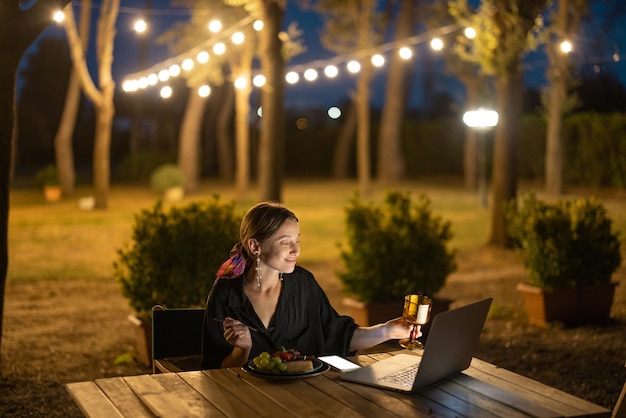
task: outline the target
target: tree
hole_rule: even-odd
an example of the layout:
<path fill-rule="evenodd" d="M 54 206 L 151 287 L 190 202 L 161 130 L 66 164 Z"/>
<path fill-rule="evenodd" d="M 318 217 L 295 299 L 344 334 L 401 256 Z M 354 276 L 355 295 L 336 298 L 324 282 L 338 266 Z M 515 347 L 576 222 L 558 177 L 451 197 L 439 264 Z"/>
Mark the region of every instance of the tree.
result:
<path fill-rule="evenodd" d="M 108 196 L 110 181 L 110 148 L 112 124 L 115 111 L 113 100 L 115 83 L 112 77 L 111 70 L 113 58 L 113 42 L 115 34 L 115 24 L 119 10 L 119 0 L 103 0 L 100 9 L 97 32 L 96 43 L 97 47 L 96 58 L 98 65 L 98 81 L 100 89 L 94 83 L 89 73 L 84 52 L 85 41 L 81 39 L 77 31 L 72 6 L 68 5 L 64 10 L 66 17 L 64 21 L 73 63 L 79 78 L 82 90 L 93 103 L 96 116 L 96 124 L 94 138 L 94 145 L 93 168 L 95 196 L 95 209 L 106 209 L 108 205 Z"/>
<path fill-rule="evenodd" d="M 4 299 L 8 266 L 8 235 L 9 193 L 13 136 L 13 132 L 15 125 L 15 92 L 17 69 L 21 58 L 25 51 L 42 31 L 50 24 L 52 12 L 56 9 L 61 10 L 70 0 L 38 0 L 28 8 L 22 9 L 20 0 L 6 0 L 0 3 L 0 60 L 1 64 L 0 69 L 0 346 L 2 339 L 2 330 L 4 307 Z"/>
<path fill-rule="evenodd" d="M 69 196 L 74 193 L 75 179 L 74 158 L 72 146 L 72 139 L 81 97 L 80 82 L 75 68 L 72 68 L 70 75 L 62 114 L 54 141 L 56 165 L 63 196 Z M 91 0 L 83 0 L 81 4 L 80 27 L 80 36 L 83 41 L 83 48 L 85 48 L 88 40 L 91 17 Z"/>
<path fill-rule="evenodd" d="M 313 7 L 324 16 L 325 24 L 324 33 L 321 39 L 322 43 L 326 49 L 342 54 L 354 54 L 357 58 L 360 65 L 360 72 L 357 80 L 356 91 L 353 97 L 356 112 L 357 160 L 357 176 L 360 190 L 363 195 L 368 194 L 371 182 L 370 123 L 370 86 L 373 73 L 372 63 L 370 59 L 375 47 L 380 43 L 383 31 L 384 15 L 377 12 L 377 0 L 372 0 L 318 0 Z"/>
<path fill-rule="evenodd" d="M 523 77 L 521 61 L 526 51 L 534 45 L 530 41 L 533 30 L 537 29 L 539 15 L 549 0 L 483 0 L 477 12 L 471 11 L 467 0 L 451 0 L 449 4 L 451 13 L 461 24 L 474 28 L 477 33 L 469 54 L 464 44 L 457 50 L 464 58 L 480 64 L 482 73 L 495 76 L 496 108 L 499 115 L 499 122 L 495 129 L 493 167 L 493 202 L 491 216 L 491 228 L 488 243 L 499 246 L 510 246 L 510 241 L 506 229 L 505 204 L 517 197 L 517 155 L 522 113 Z"/>
<path fill-rule="evenodd" d="M 405 171 L 403 155 L 401 149 L 401 128 L 405 112 L 407 96 L 407 78 L 409 65 L 407 60 L 401 58 L 399 54 L 393 54 L 390 61 L 385 92 L 385 100 L 382 110 L 378 140 L 378 179 L 383 182 L 390 183 L 400 180 L 404 177 Z M 393 42 L 400 43 L 412 35 L 415 22 L 415 1 L 411 0 L 400 1 L 400 7 L 396 16 L 396 30 Z"/>
<path fill-rule="evenodd" d="M 580 19 L 587 9 L 587 0 L 559 0 L 554 20 L 547 32 L 548 38 L 546 49 L 550 64 L 548 69 L 547 76 L 549 83 L 549 90 L 547 111 L 548 113 L 545 162 L 545 185 L 547 193 L 561 194 L 563 187 L 563 141 L 561 134 L 563 115 L 568 106 L 567 102 L 568 92 L 571 87 L 571 65 L 567 52 L 561 51 L 561 43 L 575 34 L 579 25 Z"/>

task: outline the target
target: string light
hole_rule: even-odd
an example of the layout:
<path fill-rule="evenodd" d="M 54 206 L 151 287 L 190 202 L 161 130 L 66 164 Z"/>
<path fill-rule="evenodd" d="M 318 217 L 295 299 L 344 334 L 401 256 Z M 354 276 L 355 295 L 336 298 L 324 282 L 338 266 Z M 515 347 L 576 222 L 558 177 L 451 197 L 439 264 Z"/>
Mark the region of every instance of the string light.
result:
<path fill-rule="evenodd" d="M 137 33 L 145 33 L 147 29 L 147 22 L 143 19 L 139 19 L 135 21 L 133 28 Z"/>

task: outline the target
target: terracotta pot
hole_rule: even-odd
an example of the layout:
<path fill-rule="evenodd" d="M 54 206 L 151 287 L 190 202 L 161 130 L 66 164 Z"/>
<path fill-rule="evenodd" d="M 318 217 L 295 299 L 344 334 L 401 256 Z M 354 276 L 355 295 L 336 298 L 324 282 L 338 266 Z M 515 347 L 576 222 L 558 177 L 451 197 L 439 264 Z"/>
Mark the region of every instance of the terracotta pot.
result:
<path fill-rule="evenodd" d="M 517 284 L 517 290 L 522 294 L 529 323 L 542 326 L 557 321 L 569 325 L 581 323 L 602 322 L 610 319 L 610 312 L 614 297 L 615 289 L 617 282 L 613 282 L 602 285 L 592 286 L 584 286 L 547 291 L 535 286 L 523 283 Z"/>
<path fill-rule="evenodd" d="M 44 186 L 43 189 L 44 196 L 47 202 L 57 202 L 61 200 L 62 192 L 62 190 L 60 186 Z"/>
<path fill-rule="evenodd" d="M 149 320 L 142 319 L 131 313 L 128 318 L 134 328 L 137 348 L 137 361 L 144 365 L 151 367 L 152 365 L 152 326 Z"/>

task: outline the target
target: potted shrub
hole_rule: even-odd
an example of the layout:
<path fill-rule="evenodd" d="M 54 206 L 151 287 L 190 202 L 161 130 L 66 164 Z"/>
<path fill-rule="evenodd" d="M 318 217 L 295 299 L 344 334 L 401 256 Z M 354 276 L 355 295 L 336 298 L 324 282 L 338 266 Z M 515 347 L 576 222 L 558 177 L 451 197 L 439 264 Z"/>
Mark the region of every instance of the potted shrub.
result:
<path fill-rule="evenodd" d="M 592 198 L 581 198 L 547 203 L 536 198 L 535 194 L 529 194 L 523 201 L 519 211 L 512 205 L 507 208 L 508 231 L 515 246 L 521 252 L 529 277 L 529 283 L 520 283 L 517 288 L 522 293 L 530 323 L 542 325 L 555 321 L 569 324 L 609 319 L 616 284 L 610 279 L 621 263 L 620 242 L 617 232 L 612 231 L 612 222 L 602 204 Z"/>
<path fill-rule="evenodd" d="M 153 208 L 143 210 L 135 216 L 131 242 L 117 250 L 118 258 L 113 264 L 115 279 L 120 283 L 122 291 L 134 312 L 129 318 L 137 327 L 137 337 L 139 360 L 149 366 L 151 357 L 151 310 L 153 306 L 160 305 L 166 308 L 180 308 L 203 307 L 219 266 L 228 256 L 230 250 L 238 238 L 241 216 L 236 214 L 234 203 L 222 203 L 216 195 L 212 200 L 193 203 L 180 207 L 173 207 L 167 211 L 163 209 L 162 202 L 158 200 Z"/>
<path fill-rule="evenodd" d="M 345 268 L 337 273 L 348 295 L 343 301 L 350 314 L 361 325 L 370 325 L 401 316 L 404 296 L 410 293 L 424 294 L 434 299 L 433 314 L 448 309 L 451 301 L 436 297 L 438 292 L 444 285 L 448 275 L 456 269 L 455 250 L 448 249 L 447 245 L 452 236 L 450 223 L 432 213 L 429 199 L 423 194 L 416 203 L 411 202 L 410 192 L 389 191 L 381 205 L 362 203 L 357 193 L 346 208 L 346 227 L 347 247 L 341 249 L 341 257 Z"/>
<path fill-rule="evenodd" d="M 150 180 L 152 189 L 164 197 L 167 201 L 180 201 L 184 196 L 184 187 L 186 182 L 184 174 L 178 166 L 170 163 L 166 163 L 158 167 L 152 172 Z"/>
<path fill-rule="evenodd" d="M 44 195 L 45 199 L 50 202 L 55 202 L 61 200 L 62 190 L 60 184 L 56 167 L 53 165 L 49 165 L 36 172 L 36 180 L 40 187 L 41 185 Z"/>

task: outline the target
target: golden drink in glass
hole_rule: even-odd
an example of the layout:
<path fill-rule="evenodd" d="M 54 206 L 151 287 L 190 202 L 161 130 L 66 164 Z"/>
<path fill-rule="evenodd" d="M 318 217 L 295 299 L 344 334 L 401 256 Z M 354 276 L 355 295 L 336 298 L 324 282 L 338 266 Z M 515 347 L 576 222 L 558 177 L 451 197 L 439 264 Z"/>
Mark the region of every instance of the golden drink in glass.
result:
<path fill-rule="evenodd" d="M 400 345 L 405 348 L 410 349 L 423 349 L 423 344 L 416 339 L 417 333 L 417 325 L 424 325 L 429 321 L 432 304 L 432 300 L 427 296 L 411 294 L 412 295 L 406 295 L 404 300 L 403 317 L 406 322 L 413 325 L 410 335 L 411 338 L 400 340 Z"/>

